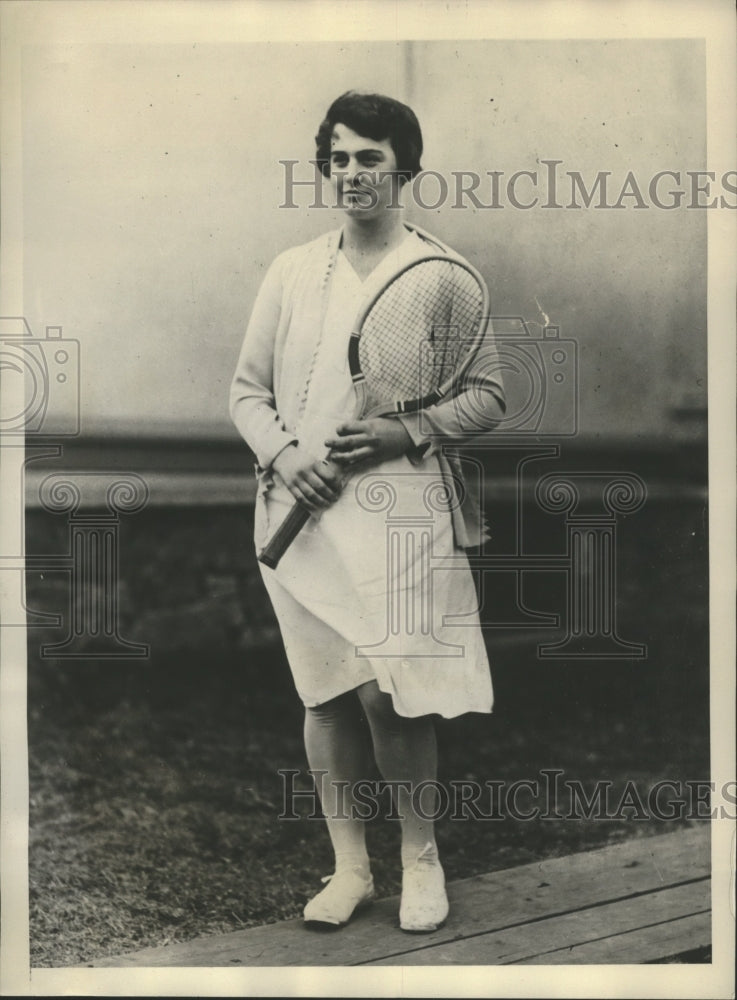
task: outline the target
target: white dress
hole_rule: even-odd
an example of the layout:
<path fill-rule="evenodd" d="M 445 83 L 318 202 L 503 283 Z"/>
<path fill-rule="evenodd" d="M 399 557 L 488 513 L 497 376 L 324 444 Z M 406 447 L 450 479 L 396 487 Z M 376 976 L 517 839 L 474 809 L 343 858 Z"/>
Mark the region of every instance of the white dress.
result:
<path fill-rule="evenodd" d="M 403 456 L 350 478 L 337 502 L 310 520 L 274 570 L 260 568 L 276 613 L 297 690 L 306 707 L 318 705 L 373 679 L 390 695 L 397 713 L 410 718 L 435 713 L 451 718 L 469 711 L 491 712 L 493 697 L 488 660 L 479 623 L 477 597 L 465 552 L 455 545 L 447 492 L 443 488 L 437 456 L 430 456 L 418 466 Z M 296 436 L 319 457 L 326 455 L 325 441 L 341 422 L 354 418 L 355 397 L 347 365 L 347 345 L 352 323 L 362 303 L 414 249 L 411 237 L 381 263 L 363 283 L 342 253 L 338 253 L 308 394 Z M 255 534 L 258 549 L 269 539 L 293 505 L 292 496 L 275 475 L 275 484 L 257 500 Z"/>

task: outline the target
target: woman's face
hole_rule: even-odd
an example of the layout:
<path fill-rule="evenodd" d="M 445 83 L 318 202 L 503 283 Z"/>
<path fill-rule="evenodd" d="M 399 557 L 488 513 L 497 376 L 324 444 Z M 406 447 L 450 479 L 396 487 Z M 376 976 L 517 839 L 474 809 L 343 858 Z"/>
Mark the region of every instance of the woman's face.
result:
<path fill-rule="evenodd" d="M 384 211 L 391 205 L 397 206 L 396 188 L 398 184 L 396 155 L 388 139 L 377 141 L 358 134 L 342 123 L 337 123 L 333 129 L 330 164 L 331 180 L 336 190 L 339 206 L 343 207 L 349 216 L 360 217 L 374 216 Z"/>

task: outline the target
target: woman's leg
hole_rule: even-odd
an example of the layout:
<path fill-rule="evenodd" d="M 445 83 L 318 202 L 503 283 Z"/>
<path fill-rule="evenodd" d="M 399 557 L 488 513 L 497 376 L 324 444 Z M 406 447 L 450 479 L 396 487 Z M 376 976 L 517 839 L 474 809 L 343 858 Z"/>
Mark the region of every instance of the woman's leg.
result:
<path fill-rule="evenodd" d="M 443 870 L 440 864 L 435 839 L 433 817 L 437 808 L 437 798 L 434 790 L 437 773 L 437 745 L 434 727 L 430 717 L 408 718 L 400 716 L 395 712 L 391 696 L 381 691 L 374 680 L 357 688 L 371 730 L 376 762 L 385 781 L 397 782 L 394 802 L 401 819 L 403 880 L 400 925 L 404 930 L 421 932 L 435 930 L 447 917 L 448 907 Z M 427 782 L 421 794 L 420 786 Z"/>
<path fill-rule="evenodd" d="M 369 758 L 362 714 L 354 691 L 318 706 L 306 709 L 305 724 L 305 743 L 309 765 L 314 774 L 335 856 L 335 873 L 329 878 L 327 887 L 306 904 L 304 915 L 305 921 L 339 926 L 347 922 L 357 907 L 373 898 L 374 890 L 366 848 L 364 822 L 354 814 L 353 784 L 367 776 Z"/>
<path fill-rule="evenodd" d="M 401 818 L 402 842 L 402 859 L 405 866 L 410 865 L 430 842 L 435 847 L 434 823 L 431 817 L 436 808 L 432 786 L 427 786 L 422 794 L 418 812 L 413 807 L 412 792 L 424 782 L 435 782 L 437 774 L 437 747 L 434 727 L 430 716 L 411 718 L 400 716 L 395 712 L 391 696 L 381 691 L 376 682 L 372 681 L 358 687 L 358 695 L 370 726 L 376 762 L 383 778 L 389 782 L 403 782 L 402 786 L 397 786 L 394 799 L 397 811 Z"/>
<path fill-rule="evenodd" d="M 368 777 L 369 760 L 362 713 L 354 692 L 348 692 L 321 705 L 306 709 L 304 730 L 305 744 L 309 766 L 314 775 L 335 856 L 336 873 L 342 868 L 360 866 L 368 875 L 369 861 L 365 843 L 365 823 L 351 814 L 354 803 L 352 789 L 355 782 Z"/>

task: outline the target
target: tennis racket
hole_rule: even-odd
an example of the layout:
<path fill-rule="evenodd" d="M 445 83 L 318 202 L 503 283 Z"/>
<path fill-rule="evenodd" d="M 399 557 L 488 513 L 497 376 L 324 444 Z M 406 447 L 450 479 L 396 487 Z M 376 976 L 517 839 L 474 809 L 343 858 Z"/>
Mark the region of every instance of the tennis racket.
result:
<path fill-rule="evenodd" d="M 481 274 L 463 260 L 444 254 L 422 257 L 399 270 L 360 311 L 349 340 L 348 364 L 356 395 L 356 420 L 413 412 L 433 405 L 458 387 L 484 339 L 488 323 L 488 292 Z M 312 513 L 296 500 L 294 506 L 258 557 L 261 563 L 273 570 Z"/>

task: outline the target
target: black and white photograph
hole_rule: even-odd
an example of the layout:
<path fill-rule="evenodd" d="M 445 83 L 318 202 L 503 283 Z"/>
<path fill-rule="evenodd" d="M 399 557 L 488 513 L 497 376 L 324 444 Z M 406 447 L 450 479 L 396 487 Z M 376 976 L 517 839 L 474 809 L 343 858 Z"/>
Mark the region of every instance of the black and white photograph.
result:
<path fill-rule="evenodd" d="M 0 0 L 2 131 L 0 346 L 1 958 L 2 995 L 730 997 L 734 995 L 735 679 L 735 321 L 737 194 L 735 10 L 724 1 L 619 3 L 267 0 Z"/>

